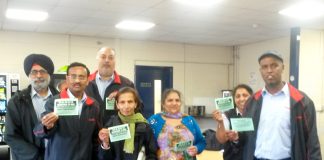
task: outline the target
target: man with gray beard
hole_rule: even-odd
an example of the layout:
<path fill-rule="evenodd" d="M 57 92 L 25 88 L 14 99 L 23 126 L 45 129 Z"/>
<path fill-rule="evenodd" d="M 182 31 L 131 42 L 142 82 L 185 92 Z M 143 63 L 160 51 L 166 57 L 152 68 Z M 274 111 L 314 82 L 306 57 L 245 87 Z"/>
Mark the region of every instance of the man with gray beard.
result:
<path fill-rule="evenodd" d="M 10 147 L 12 154 L 12 159 L 23 160 L 44 160 L 44 155 L 45 147 L 44 140 L 36 138 L 33 133 L 33 129 L 38 122 L 41 122 L 41 113 L 45 111 L 44 105 L 48 99 L 57 93 L 54 87 L 49 86 L 50 81 L 50 77 L 54 71 L 54 65 L 52 61 L 48 56 L 41 54 L 30 54 L 25 58 L 24 63 L 24 70 L 29 79 L 30 84 L 25 90 L 19 91 L 9 100 L 7 110 L 5 128 L 6 126 L 5 137 L 5 141 Z"/>

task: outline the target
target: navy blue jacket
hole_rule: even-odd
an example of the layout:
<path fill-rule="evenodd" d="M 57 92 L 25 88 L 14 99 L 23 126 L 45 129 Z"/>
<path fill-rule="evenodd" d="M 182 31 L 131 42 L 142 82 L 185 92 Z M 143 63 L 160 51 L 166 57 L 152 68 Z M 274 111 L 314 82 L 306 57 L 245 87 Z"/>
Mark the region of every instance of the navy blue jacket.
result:
<path fill-rule="evenodd" d="M 34 130 L 34 134 L 39 137 L 48 138 L 48 143 L 45 154 L 45 160 L 93 160 L 97 159 L 98 149 L 99 144 L 98 133 L 101 128 L 102 124 L 100 115 L 99 110 L 99 106 L 97 102 L 88 96 L 86 101 L 83 105 L 81 115 L 71 116 L 60 116 L 58 120 L 52 129 L 48 130 L 40 123 Z M 54 111 L 54 100 L 61 98 L 69 98 L 66 89 L 59 94 L 48 101 L 45 106 L 46 110 L 43 115 Z"/>

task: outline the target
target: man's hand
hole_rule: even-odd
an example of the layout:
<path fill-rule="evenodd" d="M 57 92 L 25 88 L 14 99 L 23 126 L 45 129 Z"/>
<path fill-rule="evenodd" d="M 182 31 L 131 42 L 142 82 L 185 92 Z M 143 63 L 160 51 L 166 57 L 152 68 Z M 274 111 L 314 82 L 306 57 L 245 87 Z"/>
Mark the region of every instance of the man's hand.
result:
<path fill-rule="evenodd" d="M 53 128 L 55 123 L 58 119 L 59 118 L 57 114 L 53 112 L 49 113 L 42 117 L 42 121 L 41 119 L 43 125 L 48 129 L 52 129 Z"/>
<path fill-rule="evenodd" d="M 111 93 L 110 94 L 108 97 L 109 100 L 111 100 L 115 98 L 118 92 L 119 91 L 115 91 Z"/>
<path fill-rule="evenodd" d="M 98 134 L 99 138 L 102 142 L 104 148 L 109 148 L 109 130 L 106 128 L 102 128 L 99 132 Z"/>

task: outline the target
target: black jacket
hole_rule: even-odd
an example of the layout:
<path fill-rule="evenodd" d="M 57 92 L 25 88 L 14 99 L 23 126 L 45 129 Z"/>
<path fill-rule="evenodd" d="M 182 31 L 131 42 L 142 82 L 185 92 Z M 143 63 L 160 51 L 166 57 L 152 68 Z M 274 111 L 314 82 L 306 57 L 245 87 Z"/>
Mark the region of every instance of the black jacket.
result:
<path fill-rule="evenodd" d="M 312 100 L 304 93 L 296 89 L 292 85 L 288 84 L 290 95 L 290 120 L 291 124 L 290 128 L 291 136 L 291 160 L 322 160 L 321 151 L 318 137 L 317 133 L 316 120 L 316 113 L 314 104 Z M 245 133 L 247 136 L 243 151 L 243 160 L 249 160 L 253 159 L 254 154 L 256 145 L 256 139 L 258 128 L 262 107 L 262 91 L 260 90 L 253 95 L 246 103 L 246 107 L 243 116 L 252 118 L 255 131 Z"/>
<path fill-rule="evenodd" d="M 33 133 L 33 128 L 37 125 L 38 121 L 33 105 L 32 100 L 30 95 L 31 91 L 31 86 L 29 85 L 26 89 L 17 92 L 9 101 L 7 109 L 6 117 L 6 121 L 5 125 L 6 129 L 4 138 L 6 142 L 10 147 L 12 154 L 13 159 L 22 160 L 40 160 L 44 158 L 44 147 L 43 140 L 36 138 Z M 53 96 L 58 93 L 53 87 L 49 87 Z"/>
<path fill-rule="evenodd" d="M 223 156 L 224 160 L 242 160 L 243 158 L 243 144 L 245 139 L 245 135 L 239 132 L 239 138 L 238 142 L 227 141 L 224 145 L 224 151 Z M 226 112 L 225 113 L 225 114 L 228 119 L 230 123 L 230 129 L 232 129 L 232 127 L 231 123 L 230 118 L 239 118 L 242 116 L 237 115 L 236 108 L 230 110 Z"/>
<path fill-rule="evenodd" d="M 90 83 L 89 81 L 89 83 L 85 90 L 87 95 L 94 98 L 100 105 L 100 109 L 102 114 L 102 121 L 103 123 L 107 122 L 112 115 L 117 115 L 117 111 L 115 110 L 106 110 L 106 106 L 105 99 L 103 100 L 100 95 L 98 89 L 95 78 L 97 73 L 97 71 L 93 73 L 89 76 Z M 112 93 L 119 90 L 120 88 L 127 87 L 135 88 L 133 82 L 131 81 L 127 78 L 123 76 L 117 74 L 117 72 L 114 72 L 114 81 L 106 88 L 104 97 L 107 97 Z"/>
<path fill-rule="evenodd" d="M 90 97 L 87 98 L 82 107 L 81 115 L 69 116 L 60 116 L 58 120 L 52 129 L 48 130 L 40 123 L 36 126 L 34 130 L 34 134 L 39 137 L 43 137 L 48 138 L 48 142 L 45 155 L 45 160 L 93 160 L 97 159 L 97 149 L 99 144 L 98 137 L 99 130 L 101 129 L 102 124 L 100 115 L 99 110 L 99 104 Z M 43 115 L 54 111 L 54 103 L 55 99 L 62 98 L 69 98 L 66 89 L 58 95 L 48 100 L 45 106 L 46 110 Z"/>
<path fill-rule="evenodd" d="M 145 148 L 146 160 L 157 160 L 157 156 L 156 154 L 157 150 L 157 146 L 154 137 L 152 130 L 149 125 L 150 124 L 144 123 L 136 123 L 135 130 L 134 149 L 133 156 L 134 160 L 136 160 L 141 149 L 143 145 Z M 99 159 L 102 160 L 123 160 L 125 152 L 123 150 L 124 144 L 124 140 L 120 141 L 114 142 L 110 142 L 110 149 L 108 150 L 103 150 L 100 145 L 99 149 Z M 112 116 L 108 123 L 106 123 L 105 127 L 110 127 L 123 124 L 118 116 L 114 115 L 116 116 Z"/>

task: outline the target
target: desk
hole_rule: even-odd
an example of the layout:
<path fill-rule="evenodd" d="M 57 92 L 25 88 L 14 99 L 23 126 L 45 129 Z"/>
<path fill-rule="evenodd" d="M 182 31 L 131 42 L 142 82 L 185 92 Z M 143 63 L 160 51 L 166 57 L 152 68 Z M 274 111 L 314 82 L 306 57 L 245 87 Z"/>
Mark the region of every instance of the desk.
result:
<path fill-rule="evenodd" d="M 222 152 L 218 151 L 214 151 L 204 150 L 201 154 L 197 155 L 197 160 L 223 160 L 223 156 Z"/>

